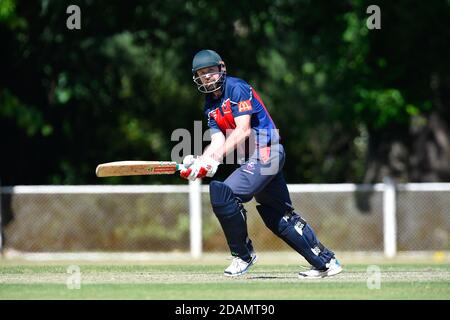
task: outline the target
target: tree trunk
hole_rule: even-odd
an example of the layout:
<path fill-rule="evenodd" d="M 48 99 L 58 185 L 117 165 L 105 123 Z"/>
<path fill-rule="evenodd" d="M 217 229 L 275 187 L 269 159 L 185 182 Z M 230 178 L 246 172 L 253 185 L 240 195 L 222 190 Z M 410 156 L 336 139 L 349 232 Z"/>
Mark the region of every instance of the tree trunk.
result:
<path fill-rule="evenodd" d="M 421 118 L 424 123 L 418 128 L 412 125 L 409 137 L 409 141 L 403 141 L 399 137 L 393 136 L 387 133 L 372 132 L 369 139 L 369 145 L 364 183 L 372 183 L 381 182 L 384 176 L 390 176 L 398 182 L 450 182 L 450 133 L 449 126 L 444 118 L 436 112 L 432 112 L 427 119 Z"/>

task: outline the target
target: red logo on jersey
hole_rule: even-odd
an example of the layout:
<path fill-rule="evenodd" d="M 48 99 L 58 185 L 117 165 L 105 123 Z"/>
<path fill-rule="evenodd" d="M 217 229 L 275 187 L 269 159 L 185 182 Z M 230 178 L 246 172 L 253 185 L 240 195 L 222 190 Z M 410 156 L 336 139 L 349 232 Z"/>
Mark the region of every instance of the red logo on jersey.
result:
<path fill-rule="evenodd" d="M 226 133 L 226 130 L 230 129 L 234 129 L 236 126 L 232 113 L 230 101 L 228 98 L 222 105 L 222 106 L 211 111 L 209 114 L 210 118 L 212 116 L 216 122 L 218 126 L 223 133 Z M 219 110 L 222 109 L 222 112 Z M 223 111 L 223 116 L 222 114 Z"/>
<path fill-rule="evenodd" d="M 238 110 L 239 112 L 243 112 L 252 110 L 252 106 L 250 100 L 246 100 L 238 103 Z"/>
<path fill-rule="evenodd" d="M 270 159 L 271 147 L 264 147 L 259 149 L 260 154 L 260 158 L 263 164 L 269 161 Z"/>
<path fill-rule="evenodd" d="M 231 107 L 230 100 L 228 99 L 225 101 L 224 101 L 221 107 L 223 112 L 224 112 L 224 114 L 230 113 L 231 111 Z"/>

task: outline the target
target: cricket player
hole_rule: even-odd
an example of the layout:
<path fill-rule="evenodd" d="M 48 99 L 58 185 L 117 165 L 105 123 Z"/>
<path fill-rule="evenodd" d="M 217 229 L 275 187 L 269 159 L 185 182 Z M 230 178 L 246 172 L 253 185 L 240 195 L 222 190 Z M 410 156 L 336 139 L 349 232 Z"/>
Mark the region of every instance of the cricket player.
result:
<path fill-rule="evenodd" d="M 248 236 L 245 210 L 243 204 L 254 198 L 258 204 L 256 208 L 268 228 L 302 256 L 312 265 L 311 269 L 299 273 L 299 277 L 312 278 L 322 278 L 340 273 L 342 268 L 332 251 L 323 246 L 318 240 L 312 227 L 294 210 L 282 172 L 285 161 L 285 153 L 276 127 L 266 107 L 256 91 L 246 82 L 238 78 L 227 75 L 225 64 L 217 52 L 210 50 L 201 50 L 194 56 L 192 66 L 193 79 L 199 91 L 205 94 L 204 112 L 211 132 L 211 142 L 201 156 L 188 155 L 182 160 L 186 168 L 180 172 L 180 177 L 191 180 L 205 177 L 213 177 L 224 158 L 228 159 L 227 155 L 232 154 L 237 150 L 244 158 L 239 167 L 224 181 L 210 181 L 210 199 L 213 210 L 221 225 L 233 258 L 232 263 L 224 270 L 224 275 L 232 277 L 245 274 L 257 259 L 251 240 Z"/>

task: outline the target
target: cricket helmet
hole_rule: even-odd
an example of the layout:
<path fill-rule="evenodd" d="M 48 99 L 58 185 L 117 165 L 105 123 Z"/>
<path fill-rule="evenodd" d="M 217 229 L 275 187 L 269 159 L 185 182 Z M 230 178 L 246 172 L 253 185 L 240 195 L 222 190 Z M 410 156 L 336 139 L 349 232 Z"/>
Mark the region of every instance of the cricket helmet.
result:
<path fill-rule="evenodd" d="M 225 82 L 226 74 L 225 64 L 222 59 L 218 53 L 212 50 L 201 50 L 194 56 L 192 64 L 193 81 L 197 86 L 198 90 L 203 93 L 210 93 L 221 89 Z M 219 77 L 216 81 L 209 83 L 203 83 L 202 79 L 206 75 L 200 76 L 197 75 L 197 71 L 204 68 L 213 66 L 219 66 Z"/>

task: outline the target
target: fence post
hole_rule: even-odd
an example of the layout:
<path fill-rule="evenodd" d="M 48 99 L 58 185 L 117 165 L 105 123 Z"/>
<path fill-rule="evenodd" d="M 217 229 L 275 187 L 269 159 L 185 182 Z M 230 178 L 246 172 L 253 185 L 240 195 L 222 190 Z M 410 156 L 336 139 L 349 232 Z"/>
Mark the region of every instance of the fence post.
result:
<path fill-rule="evenodd" d="M 194 181 L 189 181 L 189 204 L 190 226 L 190 249 L 192 257 L 197 259 L 201 257 L 202 253 L 202 214 L 201 191 L 201 179 L 197 179 Z"/>
<path fill-rule="evenodd" d="M 384 181 L 383 208 L 383 223 L 384 245 L 384 255 L 388 258 L 392 258 L 396 256 L 397 250 L 397 236 L 396 213 L 396 193 L 394 181 L 389 177 L 385 177 L 383 183 Z"/>

